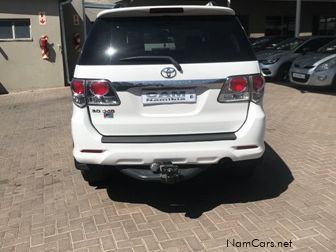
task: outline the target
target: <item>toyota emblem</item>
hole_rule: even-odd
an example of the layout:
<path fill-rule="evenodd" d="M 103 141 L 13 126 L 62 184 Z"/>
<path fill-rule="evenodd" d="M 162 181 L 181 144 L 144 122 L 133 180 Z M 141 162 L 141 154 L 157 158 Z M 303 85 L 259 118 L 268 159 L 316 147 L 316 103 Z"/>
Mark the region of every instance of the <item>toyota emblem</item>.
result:
<path fill-rule="evenodd" d="M 176 70 L 174 68 L 170 67 L 167 67 L 163 69 L 162 68 L 161 73 L 162 77 L 169 79 L 174 78 L 177 74 Z"/>

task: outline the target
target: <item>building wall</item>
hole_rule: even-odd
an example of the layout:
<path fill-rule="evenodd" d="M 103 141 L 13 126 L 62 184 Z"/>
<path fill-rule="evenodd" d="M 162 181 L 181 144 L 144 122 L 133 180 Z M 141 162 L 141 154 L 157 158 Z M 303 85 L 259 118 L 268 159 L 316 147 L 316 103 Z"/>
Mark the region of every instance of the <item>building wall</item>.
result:
<path fill-rule="evenodd" d="M 68 64 L 68 69 L 69 80 L 71 81 L 80 51 L 75 47 L 75 42 L 74 37 L 78 34 L 80 38 L 80 49 L 84 42 L 83 16 L 83 11 L 82 0 L 72 0 L 71 4 L 64 5 L 63 10 L 65 29 L 66 48 Z M 77 17 L 79 18 L 78 23 L 73 20 Z"/>
<path fill-rule="evenodd" d="M 0 93 L 8 92 L 60 86 L 64 86 L 64 76 L 61 38 L 58 0 L 0 0 L 0 19 L 29 18 L 31 23 L 32 40 L 28 41 L 0 41 Z M 49 38 L 50 61 L 41 60 L 41 51 L 39 45 L 39 38 L 45 33 Z M 43 26 L 39 25 L 38 16 L 39 11 L 44 11 L 47 18 L 47 25 Z"/>
<path fill-rule="evenodd" d="M 247 25 L 246 29 L 250 36 L 264 36 L 266 25 L 266 16 L 283 16 L 281 17 L 289 16 L 295 18 L 296 12 L 296 0 L 231 0 L 231 7 L 237 12 L 235 13 L 246 21 Z M 313 30 L 313 18 L 321 15 L 332 16 L 336 16 L 336 0 L 334 2 L 330 1 L 322 1 L 313 0 L 309 1 L 303 0 L 302 3 L 301 30 L 301 35 L 311 35 Z M 195 4 L 200 5 L 198 4 L 204 5 L 211 0 L 118 0 L 86 0 L 87 2 L 102 3 L 114 3 L 116 2 L 129 4 L 130 6 L 153 5 Z M 101 10 L 93 9 L 88 9 L 87 13 L 90 19 L 94 21 L 96 14 Z M 227 6 L 227 0 L 214 0 L 218 5 Z"/>

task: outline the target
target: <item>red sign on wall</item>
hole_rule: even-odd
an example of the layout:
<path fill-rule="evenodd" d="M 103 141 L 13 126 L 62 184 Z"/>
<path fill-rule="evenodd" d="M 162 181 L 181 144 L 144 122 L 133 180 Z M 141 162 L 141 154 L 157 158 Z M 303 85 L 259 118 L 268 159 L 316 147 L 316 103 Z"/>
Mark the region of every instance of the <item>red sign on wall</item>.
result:
<path fill-rule="evenodd" d="M 40 11 L 39 14 L 39 24 L 42 25 L 46 25 L 47 23 L 45 12 Z"/>

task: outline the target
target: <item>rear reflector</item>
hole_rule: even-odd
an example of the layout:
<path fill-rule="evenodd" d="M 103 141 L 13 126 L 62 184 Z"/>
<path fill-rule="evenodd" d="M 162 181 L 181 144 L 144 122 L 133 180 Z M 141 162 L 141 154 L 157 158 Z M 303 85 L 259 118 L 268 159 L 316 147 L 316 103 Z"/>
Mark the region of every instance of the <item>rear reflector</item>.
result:
<path fill-rule="evenodd" d="M 83 153 L 102 153 L 105 151 L 103 150 L 97 150 L 89 149 L 85 149 L 80 151 Z"/>
<path fill-rule="evenodd" d="M 234 148 L 238 150 L 252 149 L 257 148 L 259 147 L 255 145 L 246 145 L 244 146 L 235 146 Z"/>

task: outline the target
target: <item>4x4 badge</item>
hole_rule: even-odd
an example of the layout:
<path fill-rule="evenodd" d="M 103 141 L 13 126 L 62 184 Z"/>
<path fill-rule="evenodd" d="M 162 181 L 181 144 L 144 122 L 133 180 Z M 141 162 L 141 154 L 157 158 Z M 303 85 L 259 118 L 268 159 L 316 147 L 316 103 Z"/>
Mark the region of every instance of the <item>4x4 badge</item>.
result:
<path fill-rule="evenodd" d="M 170 79 L 175 77 L 177 74 L 176 70 L 174 68 L 170 67 L 167 67 L 163 69 L 162 68 L 161 73 L 162 77 Z"/>

